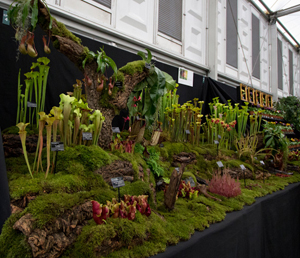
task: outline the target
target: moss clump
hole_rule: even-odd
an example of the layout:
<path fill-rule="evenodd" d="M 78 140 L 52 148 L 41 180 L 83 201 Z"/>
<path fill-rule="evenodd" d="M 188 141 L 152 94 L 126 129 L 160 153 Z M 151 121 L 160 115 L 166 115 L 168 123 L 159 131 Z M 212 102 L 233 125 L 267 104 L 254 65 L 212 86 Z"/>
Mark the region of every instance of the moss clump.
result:
<path fill-rule="evenodd" d="M 127 64 L 119 69 L 119 71 L 123 72 L 124 74 L 133 75 L 136 73 L 142 73 L 144 71 L 145 65 L 145 61 L 139 60 L 137 61 L 135 61 L 127 63 Z"/>
<path fill-rule="evenodd" d="M 120 194 L 122 198 L 125 194 L 130 195 L 136 195 L 134 196 L 143 195 L 148 195 L 150 199 L 149 198 L 149 202 L 152 201 L 153 201 L 153 194 L 149 186 L 149 183 L 144 182 L 140 180 L 132 183 L 130 183 L 126 182 L 126 185 L 124 187 L 120 188 Z"/>
<path fill-rule="evenodd" d="M 57 161 L 57 171 L 65 171 L 71 173 L 81 174 L 87 172 L 93 172 L 97 169 L 107 165 L 111 163 L 112 161 L 111 157 L 108 153 L 98 146 L 89 146 L 80 145 L 70 148 L 71 147 L 66 147 L 64 152 L 61 153 Z M 74 167 L 75 164 L 75 169 Z"/>
<path fill-rule="evenodd" d="M 57 35 L 59 36 L 68 38 L 80 45 L 81 45 L 81 39 L 77 37 L 66 28 L 64 24 L 60 22 L 55 19 L 52 21 L 58 26 L 54 26 L 52 29 L 52 33 L 53 35 Z"/>
<path fill-rule="evenodd" d="M 2 231 L 0 237 L 0 257 L 6 257 L 17 258 L 19 257 L 30 258 L 32 257 L 32 253 L 31 249 L 26 240 L 26 236 L 24 235 L 20 232 L 13 229 L 13 226 L 17 220 L 21 218 L 24 214 L 24 212 L 19 213 L 11 215 L 6 221 L 4 225 L 3 226 Z"/>
<path fill-rule="evenodd" d="M 185 172 L 182 174 L 182 180 L 185 180 L 187 178 L 192 177 L 195 183 L 197 183 L 197 181 L 195 175 L 191 172 L 187 172 L 189 171 Z"/>
<path fill-rule="evenodd" d="M 240 165 L 244 165 L 247 168 L 253 172 L 254 172 L 254 168 L 251 164 L 244 162 L 240 160 L 237 160 L 233 159 L 231 160 L 223 161 L 223 165 L 226 167 L 228 166 L 230 168 L 240 168 Z"/>

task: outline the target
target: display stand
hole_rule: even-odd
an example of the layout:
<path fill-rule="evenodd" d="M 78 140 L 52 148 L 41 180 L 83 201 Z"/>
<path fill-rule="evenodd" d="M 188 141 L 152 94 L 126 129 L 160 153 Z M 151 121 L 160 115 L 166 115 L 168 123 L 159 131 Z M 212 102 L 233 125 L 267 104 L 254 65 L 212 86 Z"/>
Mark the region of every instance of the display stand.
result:
<path fill-rule="evenodd" d="M 0 204 L 0 233 L 1 235 L 2 227 L 3 225 L 6 220 L 11 214 L 10 202 L 9 191 L 7 176 L 6 171 L 6 167 L 4 155 L 3 144 L 2 140 L 1 127 L 0 129 L 0 178 L 0 197 L 1 195 Z"/>

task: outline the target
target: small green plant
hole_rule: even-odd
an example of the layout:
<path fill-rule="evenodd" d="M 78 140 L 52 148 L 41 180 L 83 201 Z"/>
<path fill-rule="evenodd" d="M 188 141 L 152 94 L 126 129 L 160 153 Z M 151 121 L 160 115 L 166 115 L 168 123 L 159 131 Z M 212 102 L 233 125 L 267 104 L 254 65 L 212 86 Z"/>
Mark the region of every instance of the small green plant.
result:
<path fill-rule="evenodd" d="M 150 155 L 148 159 L 146 159 L 146 162 L 149 168 L 156 178 L 163 176 L 164 172 L 163 168 L 159 165 L 158 160 L 159 162 L 159 152 L 157 152 L 154 148 L 150 148 L 149 151 Z"/>

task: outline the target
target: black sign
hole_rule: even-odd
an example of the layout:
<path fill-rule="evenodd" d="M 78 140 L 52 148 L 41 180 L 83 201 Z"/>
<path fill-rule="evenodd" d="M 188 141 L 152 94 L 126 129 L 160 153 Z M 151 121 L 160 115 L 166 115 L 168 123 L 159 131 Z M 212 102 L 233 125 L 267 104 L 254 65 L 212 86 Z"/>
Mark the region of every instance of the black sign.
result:
<path fill-rule="evenodd" d="M 125 186 L 125 181 L 124 183 L 123 177 L 118 177 L 114 178 L 111 178 L 111 181 L 113 188 L 118 188 L 124 186 Z"/>
<path fill-rule="evenodd" d="M 151 69 L 151 64 L 147 63 L 145 63 L 145 67 L 148 69 Z"/>
<path fill-rule="evenodd" d="M 163 145 L 162 143 L 158 146 L 162 148 L 163 146 L 164 148 L 164 143 Z"/>
<path fill-rule="evenodd" d="M 215 140 L 214 141 L 215 144 L 219 144 L 219 141 Z"/>
<path fill-rule="evenodd" d="M 262 161 L 260 161 L 261 166 L 262 165 L 264 165 L 266 164 Z"/>
<path fill-rule="evenodd" d="M 190 134 L 190 131 L 189 130 L 185 130 L 186 134 Z"/>
<path fill-rule="evenodd" d="M 87 140 L 91 141 L 92 139 L 92 133 L 88 132 L 82 132 L 82 138 L 83 140 Z"/>
<path fill-rule="evenodd" d="M 122 88 L 123 86 L 123 82 L 120 81 L 116 81 L 114 85 L 119 88 Z"/>
<path fill-rule="evenodd" d="M 8 18 L 7 10 L 3 10 L 3 14 L 2 23 L 6 25 L 10 25 L 10 22 Z"/>
<path fill-rule="evenodd" d="M 196 185 L 192 177 L 189 177 L 185 179 L 186 184 L 187 183 L 190 182 L 191 187 L 195 187 Z"/>
<path fill-rule="evenodd" d="M 221 161 L 217 161 L 219 162 L 216 162 L 219 167 L 220 168 L 224 167 L 223 163 Z"/>
<path fill-rule="evenodd" d="M 240 167 L 242 170 L 246 170 L 246 167 L 242 164 L 241 163 Z"/>
<path fill-rule="evenodd" d="M 120 133 L 120 131 L 119 127 L 112 127 L 112 132 L 115 133 Z"/>
<path fill-rule="evenodd" d="M 37 106 L 37 104 L 35 104 L 37 103 L 27 102 L 27 107 L 31 107 L 36 108 Z"/>
<path fill-rule="evenodd" d="M 51 151 L 64 151 L 64 146 L 63 142 L 51 142 Z"/>

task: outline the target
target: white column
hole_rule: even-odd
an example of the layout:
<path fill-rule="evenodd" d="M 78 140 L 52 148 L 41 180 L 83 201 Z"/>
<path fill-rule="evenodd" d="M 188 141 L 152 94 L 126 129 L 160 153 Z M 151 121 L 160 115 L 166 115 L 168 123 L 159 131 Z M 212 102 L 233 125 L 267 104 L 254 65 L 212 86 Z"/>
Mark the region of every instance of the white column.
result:
<path fill-rule="evenodd" d="M 277 101 L 278 99 L 278 65 L 277 46 L 277 32 L 278 34 L 276 23 L 272 25 L 271 24 L 269 25 L 270 33 L 270 38 L 269 43 L 271 48 L 270 59 L 270 90 L 273 95 L 273 101 Z"/>
<path fill-rule="evenodd" d="M 208 76 L 215 80 L 219 79 L 218 78 L 218 74 L 217 70 L 218 66 L 218 0 L 209 0 L 208 3 L 208 34 L 207 32 L 208 40 L 208 65 L 210 70 L 208 74 Z"/>

